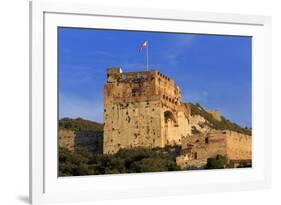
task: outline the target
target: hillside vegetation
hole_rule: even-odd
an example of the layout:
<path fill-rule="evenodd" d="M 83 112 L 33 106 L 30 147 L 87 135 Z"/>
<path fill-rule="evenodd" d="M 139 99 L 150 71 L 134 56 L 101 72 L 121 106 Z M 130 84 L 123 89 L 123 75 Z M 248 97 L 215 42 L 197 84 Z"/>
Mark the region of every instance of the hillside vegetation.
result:
<path fill-rule="evenodd" d="M 190 106 L 191 111 L 191 115 L 199 115 L 203 117 L 204 119 L 208 121 L 208 126 L 211 128 L 219 130 L 229 130 L 234 131 L 248 135 L 251 135 L 251 129 L 247 128 L 243 128 L 237 124 L 232 122 L 224 117 L 222 115 L 221 117 L 221 121 L 217 120 L 207 111 L 199 104 L 198 103 L 196 104 L 188 103 L 185 105 Z"/>
<path fill-rule="evenodd" d="M 63 119 L 59 120 L 59 128 L 72 129 L 70 130 L 79 131 L 88 131 L 103 132 L 103 127 L 104 125 L 100 123 L 95 122 L 88 120 L 86 120 L 82 118 L 70 119 L 72 118 L 61 118 Z"/>
<path fill-rule="evenodd" d="M 59 148 L 59 176 L 72 176 L 93 175 L 108 174 L 131 173 L 151 172 L 172 171 L 181 170 L 176 164 L 175 160 L 167 153 L 163 152 L 159 152 L 144 148 L 124 149 L 118 150 L 120 151 L 113 155 L 102 155 L 94 154 L 82 149 L 74 152 L 70 152 L 69 150 L 63 148 Z"/>

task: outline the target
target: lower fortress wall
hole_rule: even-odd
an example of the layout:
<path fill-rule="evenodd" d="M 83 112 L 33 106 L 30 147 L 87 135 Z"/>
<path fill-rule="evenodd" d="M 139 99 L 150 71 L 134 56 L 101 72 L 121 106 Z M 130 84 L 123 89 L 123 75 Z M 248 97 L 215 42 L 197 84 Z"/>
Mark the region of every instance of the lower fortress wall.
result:
<path fill-rule="evenodd" d="M 102 153 L 103 145 L 103 134 L 102 132 L 84 131 L 75 131 L 68 129 L 59 129 L 59 146 L 63 148 L 65 148 L 71 151 L 76 151 L 74 150 L 80 147 L 84 148 L 91 152 L 100 153 Z"/>
<path fill-rule="evenodd" d="M 231 131 L 226 131 L 227 135 L 226 142 L 226 154 L 228 159 L 231 160 L 251 160 L 252 158 L 252 137 L 250 136 L 235 132 Z"/>
<path fill-rule="evenodd" d="M 74 151 L 75 147 L 75 132 L 71 130 L 65 129 L 59 129 L 59 147 L 65 148 L 71 151 Z"/>
<path fill-rule="evenodd" d="M 183 153 L 177 159 L 177 164 L 183 168 L 191 165 L 196 167 L 196 164 L 201 167 L 207 163 L 207 159 L 219 155 L 225 156 L 229 162 L 234 161 L 234 162 L 245 161 L 251 161 L 252 157 L 252 138 L 251 136 L 232 131 L 227 130 L 221 131 L 213 130 L 206 134 L 198 134 L 191 137 L 184 138 L 182 142 L 182 147 Z"/>
<path fill-rule="evenodd" d="M 207 159 L 219 155 L 225 156 L 229 162 L 238 163 L 244 161 L 249 162 L 252 158 L 252 138 L 251 136 L 227 130 L 221 131 L 213 130 L 206 134 L 200 134 L 184 137 L 181 140 L 182 153 L 176 159 L 176 163 L 182 168 L 192 167 L 193 168 L 202 168 L 207 164 Z M 72 151 L 80 147 L 86 148 L 88 151 L 98 153 L 103 153 L 103 133 L 90 131 L 75 131 L 68 129 L 59 129 L 59 146 Z M 156 142 L 148 138 L 144 138 L 142 142 L 140 136 L 136 134 L 136 137 L 131 140 L 125 137 L 120 139 L 119 143 L 127 144 L 128 146 L 133 147 L 139 146 L 139 143 L 147 143 Z M 145 129 L 144 123 L 142 129 L 149 136 L 151 131 Z M 155 132 L 155 137 L 157 140 L 157 136 Z M 126 132 L 122 133 L 126 136 Z M 122 130 L 128 130 L 127 128 Z"/>

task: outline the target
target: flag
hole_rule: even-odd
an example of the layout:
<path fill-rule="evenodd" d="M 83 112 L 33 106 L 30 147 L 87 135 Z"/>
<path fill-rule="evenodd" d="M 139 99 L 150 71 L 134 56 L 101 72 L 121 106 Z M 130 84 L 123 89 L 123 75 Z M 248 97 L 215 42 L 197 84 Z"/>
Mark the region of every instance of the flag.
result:
<path fill-rule="evenodd" d="M 140 50 L 141 52 L 142 50 L 143 49 L 148 47 L 148 41 L 146 41 L 141 45 Z"/>

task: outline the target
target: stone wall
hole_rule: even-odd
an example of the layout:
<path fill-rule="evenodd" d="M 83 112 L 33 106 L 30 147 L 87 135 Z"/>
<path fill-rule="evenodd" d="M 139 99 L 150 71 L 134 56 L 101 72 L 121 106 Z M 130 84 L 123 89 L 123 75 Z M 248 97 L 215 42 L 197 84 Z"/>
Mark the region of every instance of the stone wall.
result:
<path fill-rule="evenodd" d="M 59 129 L 59 136 L 58 140 L 59 144 L 59 147 L 62 147 L 67 149 L 71 151 L 74 151 L 75 143 L 75 135 L 74 131 L 66 129 Z"/>
<path fill-rule="evenodd" d="M 59 129 L 59 146 L 67 149 L 71 151 L 75 151 L 75 149 L 80 148 L 84 148 L 91 152 L 98 153 L 102 153 L 103 149 L 103 134 L 102 132 L 84 131 L 75 131 L 68 129 Z"/>
<path fill-rule="evenodd" d="M 160 107 L 159 102 L 155 101 L 150 101 L 148 105 L 146 102 L 140 102 L 136 103 L 132 102 L 126 104 L 126 106 L 120 106 L 120 104 L 111 104 L 111 110 L 107 109 L 107 113 L 110 112 L 105 118 L 104 135 L 104 153 L 113 153 L 117 152 L 121 148 L 130 148 L 140 146 L 154 147 L 158 146 L 160 147 L 162 143 L 160 126 L 161 127 L 160 111 Z"/>
<path fill-rule="evenodd" d="M 207 162 L 207 159 L 219 155 L 225 156 L 229 162 L 233 161 L 234 162 L 251 162 L 252 156 L 252 138 L 251 136 L 227 130 L 210 130 L 209 132 L 192 135 L 191 137 L 187 137 L 182 139 L 182 156 L 179 156 L 179 160 L 180 166 L 186 166 L 190 165 L 191 161 L 198 160 Z"/>
<path fill-rule="evenodd" d="M 221 121 L 221 115 L 219 111 L 217 110 L 208 110 L 208 111 L 212 116 L 213 118 L 219 121 Z"/>
<path fill-rule="evenodd" d="M 193 135 L 189 137 L 183 139 L 182 148 L 183 150 L 187 149 L 191 147 L 192 160 L 193 159 L 197 160 L 200 159 L 205 159 L 216 156 L 217 155 L 226 155 L 225 136 L 219 131 L 209 131 L 211 132 Z"/>
<path fill-rule="evenodd" d="M 251 160 L 252 158 L 252 137 L 250 136 L 235 132 L 231 131 L 225 131 L 227 137 L 226 138 L 226 154 L 229 160 L 237 161 L 238 160 Z"/>

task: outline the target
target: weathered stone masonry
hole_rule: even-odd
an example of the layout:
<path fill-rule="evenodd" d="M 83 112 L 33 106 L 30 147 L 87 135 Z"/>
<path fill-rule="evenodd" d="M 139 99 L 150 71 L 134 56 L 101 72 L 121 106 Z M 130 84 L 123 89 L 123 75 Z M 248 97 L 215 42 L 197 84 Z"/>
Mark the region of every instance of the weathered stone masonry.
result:
<path fill-rule="evenodd" d="M 59 146 L 67 149 L 71 151 L 75 151 L 78 147 L 86 148 L 88 151 L 98 153 L 102 153 L 103 145 L 103 133 L 99 132 L 87 131 L 76 131 L 69 129 L 60 128 L 59 131 Z"/>
<path fill-rule="evenodd" d="M 183 168 L 190 167 L 202 167 L 206 165 L 207 159 L 211 157 L 215 157 L 218 155 L 225 156 L 229 163 L 236 164 L 238 165 L 242 162 L 251 163 L 252 157 L 252 138 L 251 136 L 228 130 L 212 130 L 203 134 L 196 134 L 191 137 L 183 138 L 182 141 L 182 155 L 177 158 L 177 164 Z"/>
<path fill-rule="evenodd" d="M 107 70 L 107 83 L 104 87 L 104 153 L 115 153 L 121 148 L 130 148 L 139 146 L 148 147 L 163 147 L 168 144 L 181 144 L 182 137 L 186 137 L 191 134 L 190 122 L 188 121 L 190 113 L 189 109 L 181 101 L 181 92 L 179 87 L 168 77 L 155 70 L 140 72 L 129 72 L 123 73 L 121 68 L 111 68 Z"/>

